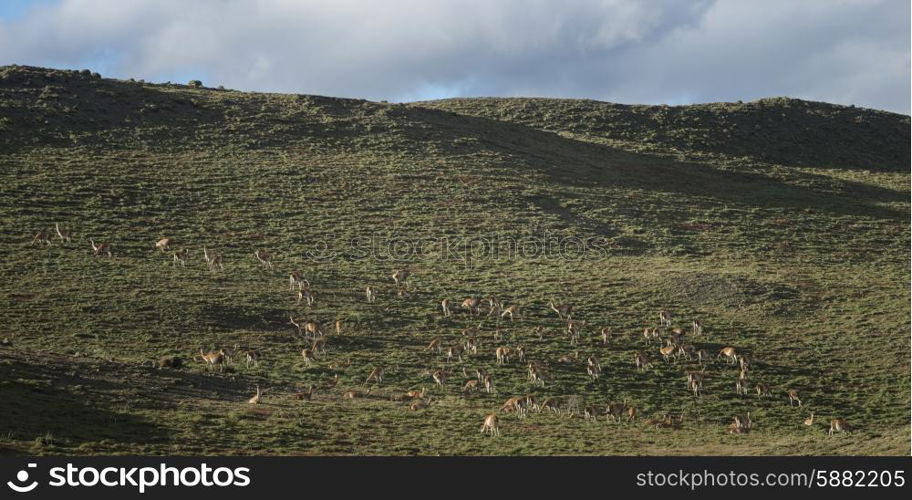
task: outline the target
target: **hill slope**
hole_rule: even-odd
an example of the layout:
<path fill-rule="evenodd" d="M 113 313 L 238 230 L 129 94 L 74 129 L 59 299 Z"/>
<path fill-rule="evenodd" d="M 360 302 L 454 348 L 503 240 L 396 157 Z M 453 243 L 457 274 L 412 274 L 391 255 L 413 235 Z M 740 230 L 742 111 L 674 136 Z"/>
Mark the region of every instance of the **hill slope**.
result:
<path fill-rule="evenodd" d="M 0 68 L 0 197 L 4 280 L 0 356 L 0 424 L 9 431 L 0 441 L 7 453 L 502 454 L 906 454 L 909 428 L 909 116 L 790 100 L 664 108 L 565 100 L 463 99 L 401 105 L 313 96 L 264 94 L 109 80 L 78 72 L 26 67 Z M 685 389 L 685 372 L 702 366 L 696 360 L 665 363 L 640 334 L 662 308 L 675 311 L 677 327 L 699 317 L 706 333 L 688 342 L 711 353 L 732 344 L 752 359 L 751 382 L 772 385 L 775 398 L 735 395 L 736 369 L 715 358 L 708 362 L 704 395 L 697 400 Z M 685 412 L 684 430 L 657 430 L 643 423 L 606 426 L 542 413 L 522 419 L 498 411 L 505 398 L 527 394 L 557 398 L 565 410 L 626 400 L 645 418 Z M 296 335 L 288 314 L 345 326 L 308 367 L 299 353 L 311 343 Z M 237 360 L 223 372 L 208 372 L 195 352 L 235 346 L 259 350 L 261 363 L 249 369 Z M 524 306 L 515 320 L 470 316 L 455 306 L 470 294 Z M 526 358 L 548 365 L 550 377 L 543 388 L 528 382 L 524 363 L 495 364 L 494 348 L 525 346 Z M 438 336 L 445 347 L 461 344 L 466 327 L 477 327 L 480 349 L 458 361 L 424 348 Z M 574 320 L 587 321 L 579 341 L 571 346 L 564 323 L 546 306 L 550 298 L 574 305 Z M 822 422 L 808 429 L 801 422 L 811 410 L 822 421 L 839 415 L 859 427 L 853 434 L 828 438 Z M 287 282 L 291 270 L 305 271 L 317 300 L 311 307 L 296 304 Z M 413 411 L 390 396 L 422 387 L 432 399 L 429 409 Z M 492 373 L 497 393 L 461 392 L 479 366 Z M 750 410 L 759 427 L 749 435 L 731 436 L 725 430 L 733 415 Z M 71 243 L 31 244 L 36 231 L 52 231 L 55 223 L 74 232 Z M 186 266 L 174 266 L 171 255 L 152 248 L 164 236 L 191 252 Z M 477 432 L 484 414 L 501 413 L 503 438 L 489 440 Z M 202 247 L 223 255 L 224 271 L 209 272 L 203 262 Z M 408 296 L 398 296 L 390 274 L 409 267 Z M 113 258 L 92 258 L 90 240 L 112 242 Z M 154 369 L 151 360 L 180 355 L 187 367 Z M 655 367 L 643 373 L 632 364 L 637 349 L 650 354 Z M 586 375 L 585 357 L 598 356 L 604 373 L 594 381 Z M 252 255 L 257 248 L 274 254 L 274 269 L 264 268 Z M 806 406 L 790 408 L 783 392 L 800 389 Z M 448 385 L 436 388 L 429 372 L 449 368 Z M 262 405 L 246 404 L 255 384 L 267 390 Z M 375 365 L 387 369 L 381 385 L 364 382 Z M 291 397 L 313 383 L 317 394 L 309 403 Z M 438 305 L 445 296 L 454 303 L 454 314 L 444 318 Z M 605 325 L 616 334 L 606 346 L 598 337 Z M 364 299 L 367 284 L 379 290 L 376 303 Z M 360 399 L 341 398 L 348 390 L 371 391 Z M 558 363 L 576 351 L 580 361 Z"/>

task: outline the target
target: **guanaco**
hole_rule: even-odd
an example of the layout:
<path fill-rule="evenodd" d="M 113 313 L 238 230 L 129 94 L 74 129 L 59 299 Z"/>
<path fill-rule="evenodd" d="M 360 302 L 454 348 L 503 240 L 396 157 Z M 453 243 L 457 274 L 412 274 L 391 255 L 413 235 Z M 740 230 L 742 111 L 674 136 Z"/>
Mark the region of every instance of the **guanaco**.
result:
<path fill-rule="evenodd" d="M 660 347 L 659 351 L 665 361 L 668 362 L 671 357 L 677 360 L 676 347 L 673 345 L 666 345 L 668 346 Z"/>
<path fill-rule="evenodd" d="M 554 413 L 560 413 L 559 405 L 556 399 L 552 398 L 547 398 L 543 400 L 539 407 L 539 411 L 547 410 Z"/>
<path fill-rule="evenodd" d="M 258 351 L 254 350 L 246 350 L 244 353 L 246 365 L 246 368 L 249 369 L 252 363 L 254 367 L 258 366 L 259 358 L 260 360 L 260 355 Z"/>
<path fill-rule="evenodd" d="M 841 418 L 836 418 L 831 420 L 828 435 L 832 435 L 837 432 L 849 432 L 852 430 L 845 420 Z"/>
<path fill-rule="evenodd" d="M 454 357 L 461 362 L 462 360 L 462 355 L 463 347 L 458 345 L 452 346 L 447 349 L 446 354 L 446 358 L 447 362 L 451 362 Z"/>
<path fill-rule="evenodd" d="M 203 246 L 203 255 L 206 262 L 209 270 L 213 271 L 216 269 L 223 270 L 222 261 L 222 256 L 215 253 L 210 254 L 205 246 Z"/>
<path fill-rule="evenodd" d="M 432 340 L 425 349 L 425 351 L 434 351 L 439 352 L 440 350 L 441 343 L 441 339 L 439 336 L 432 339 Z"/>
<path fill-rule="evenodd" d="M 484 387 L 485 388 L 485 392 L 490 393 L 494 392 L 494 386 L 492 376 L 488 374 L 484 374 L 482 378 Z"/>
<path fill-rule="evenodd" d="M 410 274 L 410 271 L 402 269 L 404 270 L 399 270 L 395 271 L 392 275 L 392 279 L 393 279 L 397 288 L 402 286 L 406 281 Z"/>
<path fill-rule="evenodd" d="M 310 282 L 306 278 L 303 272 L 297 271 L 292 271 L 289 275 L 290 290 L 294 290 L 296 286 L 299 288 L 310 287 Z"/>
<path fill-rule="evenodd" d="M 435 383 L 439 386 L 445 386 L 447 381 L 448 375 L 446 371 L 442 369 L 438 369 L 432 373 L 432 377 Z"/>
<path fill-rule="evenodd" d="M 342 319 L 337 319 L 335 323 L 335 330 L 337 335 L 341 335 L 343 333 L 344 329 L 344 323 Z"/>
<path fill-rule="evenodd" d="M 764 383 L 757 383 L 756 388 L 757 398 L 764 397 L 773 397 L 772 391 L 768 385 Z"/>
<path fill-rule="evenodd" d="M 787 393 L 790 405 L 791 407 L 796 401 L 800 408 L 802 403 L 798 390 L 788 390 Z"/>
<path fill-rule="evenodd" d="M 697 336 L 702 335 L 703 329 L 702 324 L 699 320 L 695 319 L 692 322 L 692 331 L 694 336 Z"/>
<path fill-rule="evenodd" d="M 509 362 L 510 351 L 511 351 L 509 347 L 501 346 L 495 349 L 496 363 L 499 365 L 503 365 Z"/>
<path fill-rule="evenodd" d="M 503 310 L 501 314 L 501 319 L 508 314 L 512 323 L 514 319 L 514 315 L 518 316 L 520 311 L 520 306 L 516 305 L 511 305 Z"/>
<path fill-rule="evenodd" d="M 738 379 L 736 383 L 736 393 L 739 395 L 747 395 L 748 389 L 748 380 L 746 372 L 742 371 L 740 374 Z"/>
<path fill-rule="evenodd" d="M 323 332 L 320 324 L 313 320 L 306 321 L 302 324 L 295 321 L 292 316 L 289 315 L 290 323 L 297 328 L 300 333 L 310 336 L 323 336 Z"/>
<path fill-rule="evenodd" d="M 543 387 L 545 384 L 544 379 L 542 375 L 540 367 L 534 362 L 530 362 L 528 365 L 528 378 L 530 382 L 534 383 L 540 383 Z"/>
<path fill-rule="evenodd" d="M 383 382 L 384 369 L 381 367 L 374 367 L 365 380 L 365 384 L 369 383 L 371 380 L 375 380 L 379 384 Z"/>
<path fill-rule="evenodd" d="M 634 353 L 634 359 L 637 369 L 644 371 L 653 365 L 647 356 L 638 351 Z"/>
<path fill-rule="evenodd" d="M 370 388 L 365 392 L 358 390 L 350 390 L 343 393 L 342 397 L 345 399 L 355 399 L 359 398 L 364 397 L 370 394 L 373 388 Z"/>
<path fill-rule="evenodd" d="M 372 286 L 368 286 L 365 288 L 365 292 L 366 298 L 368 303 L 373 303 L 376 299 L 376 294 L 375 290 Z"/>
<path fill-rule="evenodd" d="M 561 320 L 567 319 L 571 316 L 573 307 L 572 304 L 567 303 L 556 305 L 553 300 L 549 300 L 549 305 L 550 309 L 556 312 Z"/>
<path fill-rule="evenodd" d="M 487 433 L 492 436 L 496 436 L 500 434 L 498 423 L 498 417 L 494 414 L 490 414 L 485 417 L 481 426 L 480 433 Z"/>
<path fill-rule="evenodd" d="M 467 393 L 477 391 L 478 389 L 479 381 L 476 379 L 470 379 L 464 384 L 463 388 L 463 392 Z"/>
<path fill-rule="evenodd" d="M 601 340 L 603 345 L 608 345 L 611 337 L 612 335 L 612 330 L 610 326 L 605 326 L 607 327 L 602 328 L 600 332 L 601 336 Z"/>
<path fill-rule="evenodd" d="M 260 386 L 258 385 L 256 386 L 257 390 L 257 393 L 253 395 L 254 396 L 246 401 L 252 405 L 256 405 L 260 404 L 260 400 L 263 396 L 263 391 L 260 390 Z"/>
<path fill-rule="evenodd" d="M 672 325 L 673 315 L 671 312 L 664 310 L 659 312 L 659 321 L 661 326 L 669 327 Z"/>
<path fill-rule="evenodd" d="M 69 243 L 72 235 L 70 230 L 60 228 L 59 223 L 55 223 L 55 229 L 58 236 L 62 241 Z"/>
<path fill-rule="evenodd" d="M 91 245 L 93 250 L 93 256 L 96 257 L 103 254 L 107 254 L 110 259 L 112 257 L 111 244 L 107 242 L 102 242 L 96 245 L 94 240 L 90 240 Z"/>
<path fill-rule="evenodd" d="M 172 262 L 172 266 L 178 265 L 178 264 L 182 267 L 186 267 L 186 263 L 189 258 L 189 249 L 185 248 L 184 249 L 175 251 L 173 253 Z"/>
<path fill-rule="evenodd" d="M 154 248 L 161 251 L 163 253 L 168 249 L 171 242 L 171 238 L 162 238 L 155 243 Z"/>
<path fill-rule="evenodd" d="M 199 351 L 200 356 L 210 370 L 214 367 L 218 366 L 219 371 L 223 371 L 224 367 L 225 359 L 225 355 L 224 350 L 214 351 L 206 353 L 201 347 Z"/>
<path fill-rule="evenodd" d="M 474 315 L 478 315 L 479 311 L 479 307 L 481 300 L 475 297 L 469 297 L 464 299 L 460 306 L 462 308 L 467 310 Z"/>
<path fill-rule="evenodd" d="M 250 404 L 259 404 L 261 400 L 262 393 L 260 388 L 257 384 L 256 386 L 256 394 L 248 400 L 249 405 Z"/>
<path fill-rule="evenodd" d="M 650 345 L 653 339 L 658 339 L 659 333 L 657 328 L 653 328 L 645 327 L 643 333 L 647 345 Z"/>
<path fill-rule="evenodd" d="M 811 412 L 810 416 L 803 421 L 804 426 L 812 426 L 814 423 L 814 412 Z"/>
<path fill-rule="evenodd" d="M 313 349 L 304 348 L 301 352 L 301 356 L 303 357 L 305 365 L 309 366 L 315 361 L 315 357 Z"/>
<path fill-rule="evenodd" d="M 410 410 L 415 411 L 416 411 L 428 408 L 430 405 L 431 400 L 429 399 L 427 400 L 421 400 L 414 402 L 410 405 Z"/>
<path fill-rule="evenodd" d="M 728 359 L 729 363 L 733 364 L 737 362 L 738 353 L 735 347 L 727 346 L 722 348 L 719 352 L 719 357 L 724 357 Z"/>
<path fill-rule="evenodd" d="M 312 384 L 310 384 L 309 389 L 305 391 L 296 392 L 291 396 L 299 400 L 311 401 L 315 393 L 315 386 Z"/>
<path fill-rule="evenodd" d="M 441 306 L 443 313 L 444 317 L 449 317 L 451 314 L 450 305 L 450 301 L 448 298 L 444 298 L 441 302 Z"/>
<path fill-rule="evenodd" d="M 295 304 L 298 305 L 305 301 L 307 306 L 311 306 L 315 302 L 315 298 L 313 294 L 308 288 L 302 288 L 297 291 L 297 295 Z"/>
<path fill-rule="evenodd" d="M 273 265 L 272 260 L 273 258 L 271 254 L 258 249 L 254 253 L 255 258 L 267 269 L 273 269 Z"/>
<path fill-rule="evenodd" d="M 50 247 L 51 243 L 48 233 L 44 231 L 38 231 L 33 238 L 31 243 L 32 245 L 37 244 L 43 243 Z"/>

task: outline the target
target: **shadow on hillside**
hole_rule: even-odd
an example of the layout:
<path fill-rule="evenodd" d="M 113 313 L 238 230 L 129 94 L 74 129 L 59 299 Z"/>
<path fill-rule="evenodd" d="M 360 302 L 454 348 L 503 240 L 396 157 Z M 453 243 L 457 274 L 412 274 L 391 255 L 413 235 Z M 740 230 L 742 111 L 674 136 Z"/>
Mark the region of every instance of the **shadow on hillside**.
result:
<path fill-rule="evenodd" d="M 845 194 L 829 193 L 783 182 L 763 174 L 718 169 L 705 165 L 631 153 L 606 146 L 572 139 L 528 127 L 485 118 L 474 117 L 423 108 L 414 108 L 421 119 L 445 129 L 455 129 L 460 135 L 476 137 L 479 144 L 508 155 L 517 155 L 517 160 L 547 176 L 556 184 L 586 187 L 595 185 L 655 191 L 677 196 L 709 197 L 725 202 L 745 204 L 760 208 L 784 208 L 819 210 L 841 215 L 864 215 L 888 219 L 907 219 L 908 212 L 881 207 L 876 203 L 908 202 L 908 193 L 896 191 L 844 180 Z"/>

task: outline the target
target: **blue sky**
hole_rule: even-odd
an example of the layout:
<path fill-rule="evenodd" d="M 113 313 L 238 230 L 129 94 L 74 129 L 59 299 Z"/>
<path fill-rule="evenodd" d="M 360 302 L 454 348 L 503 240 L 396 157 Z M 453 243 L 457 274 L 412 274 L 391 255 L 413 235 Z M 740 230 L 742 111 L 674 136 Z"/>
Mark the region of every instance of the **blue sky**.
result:
<path fill-rule="evenodd" d="M 910 114 L 910 2 L 906 0 L 589 0 L 387 0 L 383 2 L 346 0 L 4 0 L 0 2 L 0 64 L 20 64 L 94 70 L 108 77 L 185 82 L 191 79 L 243 90 L 303 93 L 398 101 L 464 96 L 535 96 L 588 98 L 626 103 L 679 104 L 784 96 L 885 109 Z"/>

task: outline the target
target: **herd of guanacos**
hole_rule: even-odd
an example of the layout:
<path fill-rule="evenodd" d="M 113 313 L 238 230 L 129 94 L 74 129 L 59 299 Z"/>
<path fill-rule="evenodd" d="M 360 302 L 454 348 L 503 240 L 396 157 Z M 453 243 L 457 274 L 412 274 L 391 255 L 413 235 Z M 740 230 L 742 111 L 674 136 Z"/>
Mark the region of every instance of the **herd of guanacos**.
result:
<path fill-rule="evenodd" d="M 687 371 L 687 387 L 697 397 L 701 396 L 708 352 L 685 342 L 686 329 L 673 326 L 673 314 L 667 311 L 659 311 L 659 327 L 645 327 L 643 334 L 647 346 L 661 338 L 660 329 L 668 329 L 669 335 L 658 351 L 665 362 L 696 358 L 702 369 Z M 199 357 L 210 368 L 222 369 L 236 357 L 243 357 L 248 368 L 258 364 L 260 356 L 257 350 L 240 350 L 236 348 L 206 352 L 200 347 Z M 522 397 L 510 397 L 501 408 L 502 413 L 513 412 L 524 418 L 530 410 L 560 413 L 561 409 L 556 398 L 547 398 L 539 402 L 532 394 Z M 493 296 L 488 298 L 468 297 L 459 306 L 470 314 L 478 316 L 486 301 L 489 314 L 512 320 L 521 313 L 520 305 L 505 306 Z M 312 320 L 299 322 L 290 317 L 290 323 L 313 342 L 312 347 L 303 349 L 301 353 L 307 366 L 315 362 L 315 355 L 325 349 L 325 336 L 320 324 Z M 724 346 L 717 355 L 741 367 L 735 388 L 739 396 L 749 393 L 748 378 L 752 363 L 733 346 Z M 552 300 L 548 305 L 566 325 L 571 344 L 575 346 L 586 321 L 573 321 L 573 304 L 557 304 Z M 297 291 L 296 303 L 312 305 L 315 300 L 308 281 L 302 272 L 289 273 L 290 288 Z M 463 352 L 477 353 L 478 343 L 474 336 L 478 329 L 468 328 L 462 331 L 465 342 L 446 348 L 446 359 L 461 358 Z M 609 403 L 603 413 L 608 421 L 635 421 L 638 410 L 625 402 Z M 494 391 L 492 376 L 480 367 L 476 372 L 477 378 L 468 380 L 462 389 L 466 392 L 483 389 L 489 393 Z M 423 389 L 391 396 L 395 401 L 413 401 L 409 408 L 416 411 L 430 406 Z M 684 413 L 677 415 L 666 414 L 657 419 L 647 418 L 645 422 L 658 428 L 679 429 L 683 425 Z M 512 357 L 525 362 L 524 348 L 500 346 L 495 349 L 496 364 L 503 365 Z M 745 434 L 750 432 L 754 425 L 749 412 L 736 416 L 727 428 L 730 434 Z M 529 382 L 544 385 L 546 366 L 530 360 L 527 365 Z M 499 417 L 492 413 L 484 417 L 480 431 L 495 436 L 500 434 Z M 391 275 L 399 296 L 407 295 L 406 282 L 411 272 L 401 268 Z M 223 270 L 222 255 L 208 251 L 204 245 L 203 252 L 209 271 Z M 596 356 L 589 356 L 586 361 L 587 375 L 595 380 L 601 375 L 601 366 Z M 94 257 L 113 255 L 111 243 L 90 241 Z M 843 418 L 832 418 L 827 434 L 853 430 Z M 652 366 L 649 357 L 637 350 L 633 357 L 637 370 L 645 370 Z M 257 249 L 253 255 L 265 268 L 273 269 L 273 255 Z M 173 264 L 185 266 L 189 258 L 189 250 L 185 248 L 172 253 Z M 438 369 L 430 374 L 437 386 L 445 386 L 449 370 Z M 381 367 L 373 367 L 365 382 L 382 382 L 385 369 Z M 32 244 L 51 245 L 50 232 L 40 231 L 32 238 Z M 177 368 L 183 363 L 179 357 L 167 357 L 158 360 L 158 366 Z M 762 382 L 754 387 L 757 397 L 773 397 L 772 389 Z M 799 391 L 791 389 L 786 392 L 790 405 L 803 406 Z M 584 419 L 597 419 L 600 412 L 595 406 L 586 406 L 581 412 Z M 69 243 L 72 238 L 71 232 L 55 224 L 55 232 L 61 241 Z M 308 389 L 291 395 L 297 399 L 311 400 L 316 388 L 311 384 Z M 162 238 L 155 243 L 154 248 L 164 252 L 170 249 L 172 238 Z M 427 346 L 426 351 L 442 352 L 441 338 L 437 337 Z M 703 327 L 697 319 L 691 322 L 692 338 L 702 335 Z M 377 297 L 377 290 L 368 285 L 365 290 L 366 301 L 373 303 Z M 342 398 L 353 399 L 369 394 L 370 388 L 366 393 L 356 390 L 346 391 Z M 247 401 L 251 404 L 259 404 L 264 394 L 257 384 L 255 394 Z M 450 299 L 443 299 L 440 304 L 444 317 L 452 314 Z M 601 342 L 606 345 L 612 337 L 611 327 L 601 329 Z M 578 353 L 559 358 L 558 363 L 576 362 Z M 814 425 L 815 417 L 813 411 L 802 423 L 807 426 Z M 336 320 L 335 331 L 341 334 L 344 327 L 342 320 Z M 534 331 L 541 339 L 545 329 L 539 325 Z M 500 341 L 500 328 L 494 336 Z"/>

